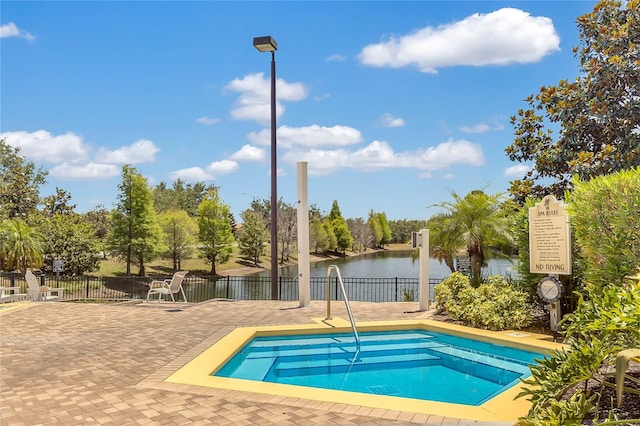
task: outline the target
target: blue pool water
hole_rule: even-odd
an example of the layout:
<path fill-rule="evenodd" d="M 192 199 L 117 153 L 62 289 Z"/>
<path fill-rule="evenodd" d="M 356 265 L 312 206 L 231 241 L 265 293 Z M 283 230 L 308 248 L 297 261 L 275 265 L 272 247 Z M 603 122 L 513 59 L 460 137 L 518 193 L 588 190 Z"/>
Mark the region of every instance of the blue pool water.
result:
<path fill-rule="evenodd" d="M 358 352 L 353 334 L 322 334 L 264 337 L 256 337 L 213 375 L 217 376 L 391 396 L 472 405 L 480 405 L 530 375 L 528 365 L 534 362 L 534 358 L 543 358 L 542 354 L 525 351 L 430 331 L 410 330 L 386 332 L 360 332 L 361 347 Z"/>

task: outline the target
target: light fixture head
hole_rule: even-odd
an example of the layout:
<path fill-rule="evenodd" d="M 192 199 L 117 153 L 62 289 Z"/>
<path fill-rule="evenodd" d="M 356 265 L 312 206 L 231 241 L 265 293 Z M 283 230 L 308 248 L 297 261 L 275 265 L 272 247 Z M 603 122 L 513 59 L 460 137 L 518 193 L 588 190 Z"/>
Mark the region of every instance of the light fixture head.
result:
<path fill-rule="evenodd" d="M 253 41 L 253 45 L 261 52 L 272 52 L 277 50 L 277 42 L 270 36 L 262 36 L 260 37 L 254 37 Z"/>

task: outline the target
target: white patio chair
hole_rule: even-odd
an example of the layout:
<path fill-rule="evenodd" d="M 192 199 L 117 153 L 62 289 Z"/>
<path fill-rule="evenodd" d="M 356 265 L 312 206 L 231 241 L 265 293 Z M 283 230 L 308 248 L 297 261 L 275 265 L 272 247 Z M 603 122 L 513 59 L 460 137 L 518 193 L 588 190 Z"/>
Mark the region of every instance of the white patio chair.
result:
<path fill-rule="evenodd" d="M 39 285 L 37 277 L 29 270 L 25 274 L 25 278 L 28 284 L 28 292 L 29 298 L 33 301 L 39 301 L 62 300 L 64 288 L 51 288 L 47 286 L 43 285 Z"/>
<path fill-rule="evenodd" d="M 151 282 L 147 297 L 147 303 L 151 294 L 158 294 L 158 302 L 162 299 L 163 295 L 169 295 L 174 303 L 175 302 L 174 293 L 181 292 L 186 304 L 187 301 L 182 284 L 185 277 L 188 273 L 188 271 L 177 271 L 170 280 L 155 280 Z"/>
<path fill-rule="evenodd" d="M 0 303 L 10 302 L 17 301 L 25 300 L 29 297 L 27 293 L 20 293 L 20 286 L 14 286 L 12 287 L 0 287 Z"/>

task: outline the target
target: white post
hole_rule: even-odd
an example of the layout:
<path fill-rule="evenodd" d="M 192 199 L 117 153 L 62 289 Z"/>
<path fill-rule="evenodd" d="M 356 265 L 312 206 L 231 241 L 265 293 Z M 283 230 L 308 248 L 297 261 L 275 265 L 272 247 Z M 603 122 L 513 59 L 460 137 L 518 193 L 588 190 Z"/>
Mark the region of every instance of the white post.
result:
<path fill-rule="evenodd" d="M 298 274 L 299 296 L 299 306 L 303 307 L 310 304 L 310 271 L 309 248 L 309 218 L 308 207 L 307 162 L 297 162 L 297 169 L 298 198 L 297 215 L 297 236 L 298 258 Z"/>
<path fill-rule="evenodd" d="M 430 309 L 429 290 L 429 229 L 422 229 L 420 232 L 421 244 L 419 248 L 419 310 L 425 311 Z"/>

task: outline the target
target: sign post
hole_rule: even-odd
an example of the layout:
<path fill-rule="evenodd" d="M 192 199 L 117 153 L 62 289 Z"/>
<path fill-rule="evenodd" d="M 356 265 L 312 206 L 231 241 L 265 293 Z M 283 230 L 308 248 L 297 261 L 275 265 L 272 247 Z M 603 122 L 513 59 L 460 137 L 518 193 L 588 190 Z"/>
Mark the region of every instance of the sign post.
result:
<path fill-rule="evenodd" d="M 529 209 L 529 238 L 530 260 L 530 273 L 548 274 L 538 284 L 538 294 L 542 300 L 548 303 L 552 331 L 557 331 L 561 314 L 559 301 L 562 294 L 562 285 L 558 279 L 560 275 L 571 275 L 571 251 L 569 222 L 565 204 L 559 201 L 552 195 L 547 195 L 537 204 Z"/>
<path fill-rule="evenodd" d="M 58 287 L 59 275 L 63 270 L 64 265 L 64 261 L 59 258 L 57 258 L 53 260 L 53 264 L 52 268 L 56 275 L 56 287 Z"/>

